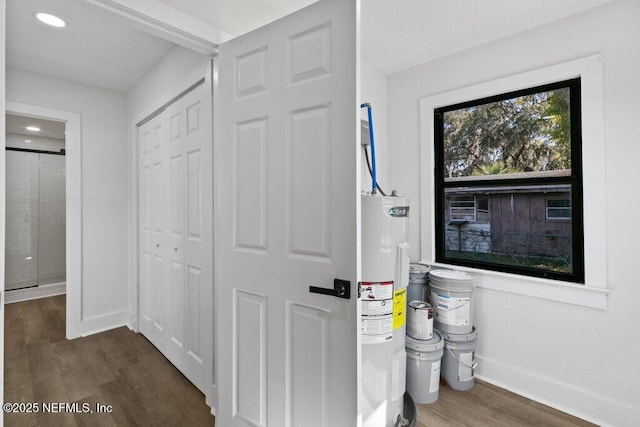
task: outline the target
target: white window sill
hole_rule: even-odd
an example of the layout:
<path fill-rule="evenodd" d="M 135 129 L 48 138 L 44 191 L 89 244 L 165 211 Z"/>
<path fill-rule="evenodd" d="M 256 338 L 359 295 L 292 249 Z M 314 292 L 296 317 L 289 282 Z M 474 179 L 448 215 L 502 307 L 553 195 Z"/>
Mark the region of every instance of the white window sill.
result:
<path fill-rule="evenodd" d="M 432 268 L 440 268 L 464 271 L 473 275 L 475 280 L 475 286 L 479 288 L 554 301 L 605 310 L 607 305 L 609 290 L 604 288 L 599 288 L 548 279 L 529 277 L 513 274 L 484 270 L 473 268 L 421 261 L 421 263 L 428 265 Z"/>

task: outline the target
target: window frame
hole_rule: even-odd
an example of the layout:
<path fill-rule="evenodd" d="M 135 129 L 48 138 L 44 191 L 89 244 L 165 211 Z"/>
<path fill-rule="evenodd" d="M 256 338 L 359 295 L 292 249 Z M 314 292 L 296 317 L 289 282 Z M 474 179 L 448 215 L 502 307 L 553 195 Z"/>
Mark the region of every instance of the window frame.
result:
<path fill-rule="evenodd" d="M 608 294 L 608 273 L 606 219 L 606 184 L 606 169 L 603 54 L 597 54 L 514 73 L 479 82 L 470 75 L 463 84 L 444 86 L 441 91 L 423 95 L 418 102 L 419 140 L 416 148 L 420 157 L 418 205 L 419 252 L 418 261 L 431 265 L 435 268 L 453 268 L 471 273 L 474 277 L 476 288 L 531 297 L 603 310 L 607 308 Z M 584 234 L 585 284 L 499 272 L 478 268 L 458 266 L 435 262 L 435 211 L 434 200 L 435 188 L 433 176 L 434 166 L 434 133 L 433 112 L 435 108 L 553 82 L 571 79 L 581 77 L 582 119 L 583 202 L 583 228 L 589 232 Z"/>
<path fill-rule="evenodd" d="M 534 86 L 435 108 L 433 112 L 434 130 L 434 172 L 435 192 L 434 196 L 435 212 L 435 262 L 478 268 L 527 276 L 547 278 L 575 283 L 584 284 L 584 274 L 582 180 L 582 132 L 581 109 L 581 78 L 577 77 L 546 84 Z M 506 186 L 517 188 L 534 185 L 557 185 L 559 184 L 570 185 L 572 217 L 572 271 L 568 273 L 558 272 L 529 267 L 454 258 L 447 256 L 445 232 L 446 218 L 444 214 L 445 204 L 445 189 L 458 187 L 462 185 L 466 188 L 480 188 Z M 547 92 L 565 88 L 569 89 L 570 142 L 571 146 L 571 175 L 565 175 L 538 177 L 529 177 L 525 174 L 500 175 L 497 179 L 486 180 L 481 178 L 465 177 L 464 182 L 445 177 L 445 167 L 444 115 L 448 112 L 540 93 Z"/>

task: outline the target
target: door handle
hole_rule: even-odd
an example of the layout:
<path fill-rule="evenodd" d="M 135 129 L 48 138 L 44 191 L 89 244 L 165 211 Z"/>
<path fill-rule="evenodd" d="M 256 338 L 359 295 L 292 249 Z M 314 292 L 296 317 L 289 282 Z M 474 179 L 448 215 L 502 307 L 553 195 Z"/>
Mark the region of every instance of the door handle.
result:
<path fill-rule="evenodd" d="M 346 299 L 350 299 L 350 281 L 343 280 L 339 279 L 334 279 L 334 288 L 325 288 L 314 286 L 309 286 L 309 291 L 312 293 L 316 293 L 326 295 L 334 296 L 340 298 Z"/>

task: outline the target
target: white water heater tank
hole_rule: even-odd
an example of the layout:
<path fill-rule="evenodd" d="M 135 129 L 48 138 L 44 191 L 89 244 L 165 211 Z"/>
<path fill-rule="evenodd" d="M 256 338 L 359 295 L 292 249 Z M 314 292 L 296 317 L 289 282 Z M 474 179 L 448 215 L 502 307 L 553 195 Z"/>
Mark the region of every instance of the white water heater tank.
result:
<path fill-rule="evenodd" d="M 362 390 L 360 404 L 364 427 L 380 427 L 395 426 L 403 415 L 403 410 L 406 376 L 405 332 L 406 300 L 406 292 L 409 279 L 408 222 L 409 204 L 407 198 L 372 195 L 363 195 L 361 201 L 362 219 L 361 223 L 362 235 L 362 280 L 360 290 L 362 361 L 361 371 L 362 379 Z"/>

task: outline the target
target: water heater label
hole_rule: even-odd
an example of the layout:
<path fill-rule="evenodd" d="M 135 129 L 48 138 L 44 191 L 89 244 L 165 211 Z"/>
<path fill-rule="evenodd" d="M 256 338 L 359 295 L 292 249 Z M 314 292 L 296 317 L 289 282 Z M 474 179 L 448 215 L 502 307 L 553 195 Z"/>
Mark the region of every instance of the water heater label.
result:
<path fill-rule="evenodd" d="M 385 282 L 362 282 L 361 287 L 361 301 L 382 300 L 391 300 L 393 297 L 393 281 L 387 281 Z"/>
<path fill-rule="evenodd" d="M 387 342 L 392 340 L 393 336 L 392 325 L 392 315 L 389 315 L 377 318 L 361 318 L 361 335 L 362 343 L 366 344 Z"/>
<path fill-rule="evenodd" d="M 362 300 L 361 311 L 362 315 L 366 316 L 389 315 L 392 314 L 393 305 L 392 300 Z"/>
<path fill-rule="evenodd" d="M 394 207 L 388 206 L 390 207 L 384 207 L 385 213 L 390 217 L 408 217 L 409 215 L 409 206 L 392 206 Z"/>
<path fill-rule="evenodd" d="M 393 299 L 393 330 L 403 327 L 405 325 L 406 313 L 406 288 L 402 288 L 394 292 Z"/>

